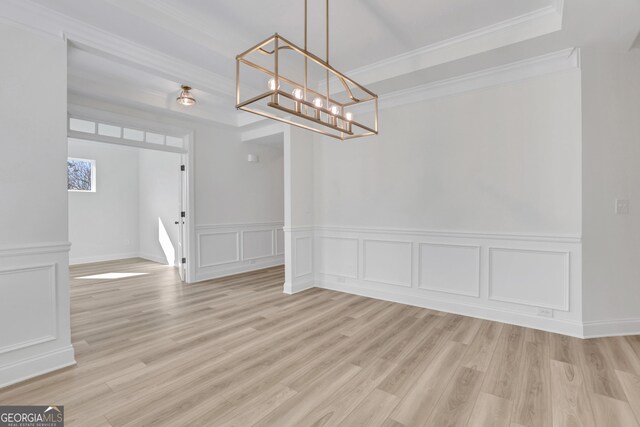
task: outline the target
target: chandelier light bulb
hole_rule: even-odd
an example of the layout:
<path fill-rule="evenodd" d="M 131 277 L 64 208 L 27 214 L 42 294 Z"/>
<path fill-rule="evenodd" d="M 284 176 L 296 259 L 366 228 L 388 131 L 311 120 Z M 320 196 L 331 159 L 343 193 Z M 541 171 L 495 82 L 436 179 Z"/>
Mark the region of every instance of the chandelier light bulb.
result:
<path fill-rule="evenodd" d="M 353 114 L 350 112 L 346 112 L 344 116 L 346 121 L 352 121 L 353 117 Z"/>
<path fill-rule="evenodd" d="M 324 104 L 322 98 L 316 97 L 313 101 L 313 105 L 317 108 L 322 108 Z"/>
<path fill-rule="evenodd" d="M 333 115 L 338 115 L 340 112 L 340 108 L 336 105 L 332 105 L 334 106 L 331 106 L 330 110 Z"/>
<path fill-rule="evenodd" d="M 295 88 L 292 92 L 293 97 L 299 100 L 302 100 L 304 96 L 304 94 L 303 90 L 299 88 Z"/>
<path fill-rule="evenodd" d="M 270 78 L 268 82 L 268 86 L 269 90 L 276 90 L 276 87 L 275 78 Z M 280 85 L 278 85 L 277 89 L 280 89 Z"/>

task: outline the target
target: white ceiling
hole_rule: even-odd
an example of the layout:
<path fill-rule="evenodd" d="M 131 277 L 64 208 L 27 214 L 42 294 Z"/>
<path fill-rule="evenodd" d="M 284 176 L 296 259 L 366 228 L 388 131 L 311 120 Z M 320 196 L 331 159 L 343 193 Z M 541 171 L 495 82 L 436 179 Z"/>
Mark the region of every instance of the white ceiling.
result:
<path fill-rule="evenodd" d="M 304 1 L 300 0 L 87 0 L 34 0 L 42 5 L 138 43 L 207 68 L 231 78 L 234 74 L 234 64 L 231 60 L 237 54 L 276 32 L 302 45 Z M 407 0 L 335 0 L 330 3 L 331 60 L 338 69 L 350 70 L 506 20 L 552 5 L 552 0 L 429 0 L 425 1 Z M 324 58 L 324 0 L 309 0 L 309 39 L 311 50 L 319 52 Z"/>
<path fill-rule="evenodd" d="M 64 32 L 70 41 L 69 64 L 69 89 L 74 93 L 128 105 L 235 125 L 253 122 L 234 110 L 235 55 L 276 32 L 296 43 L 302 44 L 304 0 L 4 0 L 0 14 L 50 32 Z M 384 94 L 562 49 L 596 43 L 611 43 L 627 48 L 631 48 L 640 28 L 640 0 L 481 0 L 333 0 L 330 5 L 331 62 L 333 66 L 380 93 L 384 100 Z M 309 0 L 309 50 L 324 57 L 324 0 Z M 199 102 L 195 108 L 185 109 L 174 103 L 180 83 L 191 84 Z"/>

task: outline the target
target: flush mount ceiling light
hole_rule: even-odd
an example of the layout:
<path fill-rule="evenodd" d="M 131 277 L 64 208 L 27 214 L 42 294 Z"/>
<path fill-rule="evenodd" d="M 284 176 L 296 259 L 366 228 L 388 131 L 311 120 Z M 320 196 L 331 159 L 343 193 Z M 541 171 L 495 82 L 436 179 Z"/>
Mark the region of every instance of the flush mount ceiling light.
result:
<path fill-rule="evenodd" d="M 186 106 L 191 106 L 195 104 L 196 102 L 195 98 L 191 93 L 192 88 L 191 87 L 186 85 L 182 85 L 181 88 L 182 90 L 180 94 L 176 100 L 179 104 Z"/>
<path fill-rule="evenodd" d="M 277 33 L 244 52 L 236 57 L 236 108 L 342 140 L 378 134 L 378 96 L 335 69 L 329 63 L 329 0 L 326 0 L 326 61 L 307 51 L 307 0 L 304 1 L 304 48 L 300 48 Z M 318 78 L 317 84 L 309 84 L 313 78 Z M 241 71 L 246 84 L 241 85 Z"/>

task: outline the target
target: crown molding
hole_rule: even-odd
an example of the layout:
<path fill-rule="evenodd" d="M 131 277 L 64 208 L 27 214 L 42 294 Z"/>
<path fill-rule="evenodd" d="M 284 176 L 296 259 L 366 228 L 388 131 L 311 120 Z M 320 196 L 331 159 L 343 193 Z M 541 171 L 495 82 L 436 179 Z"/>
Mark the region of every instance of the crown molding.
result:
<path fill-rule="evenodd" d="M 380 109 L 386 109 L 436 98 L 445 97 L 464 92 L 516 81 L 561 71 L 580 68 L 580 48 L 570 48 L 531 58 L 455 77 L 405 89 L 380 96 Z"/>
<path fill-rule="evenodd" d="M 212 93 L 222 94 L 233 97 L 235 84 L 233 80 L 212 72 L 203 68 L 130 41 L 126 39 L 95 27 L 28 0 L 4 0 L 0 15 L 40 32 L 44 32 L 57 37 L 63 37 L 73 46 L 152 73 L 179 83 L 187 82 L 194 87 Z"/>
<path fill-rule="evenodd" d="M 540 9 L 435 43 L 346 72 L 348 76 L 363 85 L 367 85 L 407 74 L 495 49 L 527 40 L 561 30 L 562 24 L 564 0 L 554 0 L 553 4 Z M 331 81 L 331 87 L 337 87 L 337 81 Z"/>

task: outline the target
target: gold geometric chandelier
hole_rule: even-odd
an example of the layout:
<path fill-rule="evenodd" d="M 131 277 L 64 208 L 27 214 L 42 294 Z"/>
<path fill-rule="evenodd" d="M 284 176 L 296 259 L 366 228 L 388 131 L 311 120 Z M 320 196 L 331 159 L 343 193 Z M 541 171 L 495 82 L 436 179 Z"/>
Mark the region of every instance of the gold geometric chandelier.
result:
<path fill-rule="evenodd" d="M 307 51 L 307 0 L 304 1 L 304 48 L 299 47 L 277 33 L 242 53 L 236 57 L 236 108 L 342 140 L 351 139 L 378 134 L 378 96 L 372 92 L 335 69 L 329 63 L 329 0 L 326 0 L 326 61 Z"/>

